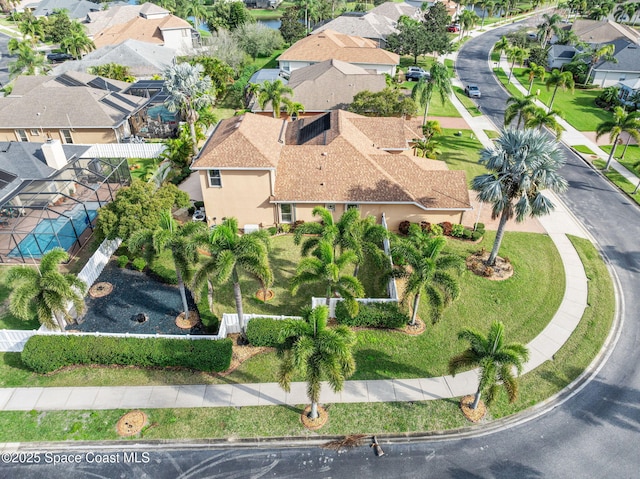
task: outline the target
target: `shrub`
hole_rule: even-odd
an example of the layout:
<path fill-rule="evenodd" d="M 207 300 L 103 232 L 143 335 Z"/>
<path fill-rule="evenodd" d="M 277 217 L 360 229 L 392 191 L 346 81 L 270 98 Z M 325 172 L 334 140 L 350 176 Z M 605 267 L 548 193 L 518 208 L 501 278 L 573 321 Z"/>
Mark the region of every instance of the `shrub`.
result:
<path fill-rule="evenodd" d="M 278 228 L 274 226 L 267 228 L 268 233 L 272 236 L 276 235 L 278 231 Z"/>
<path fill-rule="evenodd" d="M 424 231 L 429 232 L 431 227 L 431 223 L 430 222 L 422 221 L 420 224 L 421 229 Z"/>
<path fill-rule="evenodd" d="M 197 210 L 199 208 L 203 208 L 204 206 L 204 201 L 196 201 L 194 202 L 194 206 Z"/>
<path fill-rule="evenodd" d="M 192 207 L 189 207 L 187 211 L 189 216 L 192 216 L 195 212 L 196 208 L 194 206 L 190 206 Z"/>
<path fill-rule="evenodd" d="M 483 234 L 478 231 L 473 231 L 472 234 L 471 238 L 473 241 L 477 241 L 481 239 L 483 235 Z"/>
<path fill-rule="evenodd" d="M 468 240 L 472 239 L 472 237 L 473 231 L 467 228 L 464 228 L 463 234 L 462 236 L 463 238 Z"/>
<path fill-rule="evenodd" d="M 399 233 L 403 235 L 408 235 L 411 222 L 410 222 L 406 220 L 401 222 L 400 221 L 398 228 Z"/>
<path fill-rule="evenodd" d="M 443 234 L 446 236 L 451 236 L 453 224 L 447 221 L 446 222 L 439 223 L 443 230 Z"/>
<path fill-rule="evenodd" d="M 291 229 L 290 227 L 291 232 L 294 232 L 297 227 L 303 224 L 304 224 L 304 220 L 297 220 L 292 224 L 291 225 Z"/>
<path fill-rule="evenodd" d="M 215 340 L 196 340 L 165 338 L 138 338 L 68 335 L 34 335 L 27 341 L 21 355 L 22 362 L 32 370 L 39 373 L 47 373 L 66 366 L 98 364 L 105 365 L 132 365 L 144 367 L 181 367 L 198 370 L 220 372 L 229 368 L 232 354 L 232 343 L 231 339 Z"/>
<path fill-rule="evenodd" d="M 142 271 L 147 266 L 147 262 L 144 258 L 138 257 L 133 260 L 132 263 L 133 268 L 137 270 L 138 271 Z"/>
<path fill-rule="evenodd" d="M 479 233 L 484 234 L 485 230 L 485 225 L 486 224 L 478 222 L 480 223 L 476 223 L 475 230 L 476 231 L 481 232 Z"/>
<path fill-rule="evenodd" d="M 149 266 L 149 273 L 154 277 L 160 281 L 166 284 L 177 284 L 177 275 L 175 269 L 166 266 L 158 262 L 154 262 L 153 264 Z"/>
<path fill-rule="evenodd" d="M 290 232 L 291 230 L 291 225 L 287 223 L 284 223 L 279 226 L 279 227 L 282 232 L 285 233 L 285 234 Z"/>
<path fill-rule="evenodd" d="M 441 225 L 437 224 L 432 224 L 430 230 L 431 233 L 435 236 L 442 236 L 443 234 L 443 228 Z"/>
<path fill-rule="evenodd" d="M 453 224 L 452 227 L 451 232 L 451 236 L 461 238 L 459 237 L 463 237 L 465 229 L 463 225 L 459 224 Z"/>
<path fill-rule="evenodd" d="M 117 263 L 120 268 L 124 268 L 128 265 L 129 261 L 129 260 L 128 256 L 124 255 L 118 256 Z"/>
<path fill-rule="evenodd" d="M 400 308 L 398 304 L 393 302 L 367 303 L 360 303 L 358 314 L 351 318 L 343 301 L 337 303 L 335 312 L 337 323 L 352 326 L 386 328 L 397 328 L 402 327 L 409 322 L 409 317 Z"/>
<path fill-rule="evenodd" d="M 259 347 L 276 347 L 282 344 L 280 340 L 280 334 L 287 320 L 279 320 L 271 318 L 253 318 L 248 323 L 246 330 L 246 335 L 248 340 L 251 345 Z"/>

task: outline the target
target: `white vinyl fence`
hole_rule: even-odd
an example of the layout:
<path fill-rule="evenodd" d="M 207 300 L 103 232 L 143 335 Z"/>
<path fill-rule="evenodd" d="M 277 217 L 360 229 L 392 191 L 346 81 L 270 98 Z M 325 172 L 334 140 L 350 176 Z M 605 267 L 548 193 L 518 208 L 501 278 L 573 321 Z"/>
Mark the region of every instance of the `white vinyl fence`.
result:
<path fill-rule="evenodd" d="M 99 158 L 157 158 L 167 147 L 162 143 L 115 143 L 111 144 L 95 144 L 82 156 L 91 156 Z"/>
<path fill-rule="evenodd" d="M 104 269 L 110 258 L 123 241 L 119 238 L 114 240 L 104 240 L 103 242 L 89 260 L 85 266 L 78 275 L 78 278 L 82 279 L 86 284 L 88 289 L 92 286 Z"/>
<path fill-rule="evenodd" d="M 39 334 L 37 330 L 0 330 L 0 351 L 7 352 L 20 352 L 22 351 L 27 340 L 32 336 L 36 334 Z"/>
<path fill-rule="evenodd" d="M 226 337 L 228 334 L 239 333 L 246 328 L 249 321 L 254 318 L 267 318 L 279 320 L 295 319 L 299 320 L 303 318 L 295 316 L 278 316 L 255 314 L 243 314 L 243 320 L 241 325 L 237 314 L 224 313 L 220 325 L 218 336 L 222 338 Z"/>

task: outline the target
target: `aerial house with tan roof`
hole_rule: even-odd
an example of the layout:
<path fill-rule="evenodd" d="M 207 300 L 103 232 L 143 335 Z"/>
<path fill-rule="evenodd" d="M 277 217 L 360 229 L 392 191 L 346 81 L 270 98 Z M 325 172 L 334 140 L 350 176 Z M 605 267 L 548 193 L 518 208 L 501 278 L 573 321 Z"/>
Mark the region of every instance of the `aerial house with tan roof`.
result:
<path fill-rule="evenodd" d="M 325 30 L 318 33 L 310 35 L 298 41 L 280 55 L 277 59 L 281 73 L 287 77 L 291 72 L 301 68 L 331 59 L 335 59 L 356 65 L 366 70 L 381 74 L 386 73 L 394 77 L 400 59 L 399 55 L 377 47 L 377 42 L 361 37 L 347 35 L 330 30 Z"/>
<path fill-rule="evenodd" d="M 264 227 L 301 220 L 312 221 L 312 209 L 319 204 L 332 211 L 337 219 L 347 208 L 360 208 L 362 216 L 373 215 L 379 219 L 384 212 L 390 228 L 395 230 L 402 220 L 462 223 L 464 212 L 471 209 L 464 172 L 443 170 L 442 163 L 410 156 L 405 120 L 398 118 L 371 118 L 340 110 L 290 122 L 249 113 L 221 121 L 193 163 L 192 169 L 200 172 L 200 182 L 208 220 L 212 225 L 226 217 L 236 217 L 241 226 L 257 224 Z"/>

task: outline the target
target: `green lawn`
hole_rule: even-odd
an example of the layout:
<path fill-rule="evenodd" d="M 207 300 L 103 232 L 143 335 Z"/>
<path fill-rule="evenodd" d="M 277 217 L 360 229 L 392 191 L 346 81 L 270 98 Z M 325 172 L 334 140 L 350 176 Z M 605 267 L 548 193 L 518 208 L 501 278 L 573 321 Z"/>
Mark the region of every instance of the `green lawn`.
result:
<path fill-rule="evenodd" d="M 138 179 L 143 181 L 147 181 L 150 175 L 155 171 L 156 167 L 154 158 L 137 158 L 133 159 L 128 159 L 128 163 L 130 168 L 132 179 Z"/>
<path fill-rule="evenodd" d="M 594 152 L 588 147 L 584 145 L 574 145 L 573 148 L 574 149 L 578 152 L 585 155 L 595 155 L 595 152 Z"/>
<path fill-rule="evenodd" d="M 634 165 L 640 162 L 640 147 L 637 145 L 629 145 L 626 150 L 625 154 L 624 159 L 620 159 L 625 147 L 624 144 L 618 146 L 615 155 L 615 157 L 620 164 L 621 164 L 636 176 L 640 176 L 639 175 L 638 171 Z M 611 145 L 601 146 L 601 149 L 608 153 L 612 152 L 611 151 Z"/>
<path fill-rule="evenodd" d="M 628 181 L 625 177 L 612 168 L 609 169 L 609 171 L 604 171 L 606 160 L 594 160 L 593 163 L 598 169 L 603 170 L 602 173 L 611 181 L 622 190 L 629 195 L 629 197 L 635 201 L 636 203 L 640 204 L 640 190 L 634 194 L 632 193 L 636 190 L 637 183 L 633 184 Z"/>
<path fill-rule="evenodd" d="M 462 130 L 462 135 L 458 136 L 454 135 L 460 130 L 443 128 L 443 135 L 439 135 L 436 139 L 440 144 L 440 148 L 442 152 L 438 157 L 439 160 L 445 161 L 450 169 L 455 170 L 462 170 L 466 172 L 469 185 L 474 177 L 487 172 L 486 168 L 478 163 L 479 153 L 483 146 L 479 140 L 474 135 L 472 130 Z"/>
<path fill-rule="evenodd" d="M 457 86 L 453 86 L 453 91 L 456 96 L 464 106 L 469 113 L 473 116 L 478 116 L 482 115 L 482 114 L 475 102 L 468 97 L 464 92 L 463 88 Z"/>
<path fill-rule="evenodd" d="M 570 237 L 583 262 L 589 282 L 588 307 L 580 323 L 568 341 L 556 354 L 553 360 L 520 378 L 520 398 L 515 404 L 507 404 L 503 395 L 491 409 L 489 419 L 503 417 L 518 412 L 544 400 L 563 389 L 581 373 L 601 348 L 611 326 L 615 305 L 612 282 L 605 266 L 594 247 L 586 240 Z M 142 434 L 143 439 L 163 439 L 286 436 L 312 436 L 316 434 L 304 429 L 300 424 L 301 406 L 273 406 L 267 407 L 172 409 L 151 409 L 146 411 L 151 425 Z M 354 404 L 329 404 L 330 421 L 319 433 L 327 435 L 335 435 L 440 431 L 469 425 L 460 412 L 457 399 L 402 403 Z M 8 442 L 25 441 L 101 440 L 119 439 L 115 433 L 115 423 L 126 410 L 100 410 L 102 411 L 0 412 L 0 441 Z M 517 340 L 512 328 L 507 328 L 507 341 Z M 457 353 L 463 348 L 463 344 L 455 344 Z M 514 235 L 508 235 L 504 242 L 511 242 Z M 148 377 L 144 374 L 140 374 L 141 380 Z M 234 382 L 230 376 L 225 382 Z M 529 284 L 527 291 L 533 290 Z"/>

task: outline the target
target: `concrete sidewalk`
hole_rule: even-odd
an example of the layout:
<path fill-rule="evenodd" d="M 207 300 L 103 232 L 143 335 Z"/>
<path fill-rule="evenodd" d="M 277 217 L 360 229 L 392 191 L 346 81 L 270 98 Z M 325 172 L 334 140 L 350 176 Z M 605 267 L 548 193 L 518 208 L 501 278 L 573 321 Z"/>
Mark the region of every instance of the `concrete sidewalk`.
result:
<path fill-rule="evenodd" d="M 160 408 L 178 408 L 283 405 L 307 404 L 306 383 L 292 383 L 290 393 L 285 393 L 277 383 L 165 386 L 14 388 L 0 389 L 0 410 L 56 410 Z M 588 235 L 559 199 L 554 197 L 556 208 L 550 215 L 540 218 L 541 223 L 554 242 L 562 259 L 565 272 L 566 288 L 560 307 L 547 327 L 528 344 L 531 356 L 524 369 L 526 373 L 551 359 L 569 337 L 579 322 L 587 305 L 587 278 L 577 253 L 565 233 L 587 238 Z M 342 392 L 335 393 L 324 383 L 321 398 L 323 403 L 338 403 L 416 401 L 457 397 L 475 392 L 477 385 L 477 371 L 469 371 L 458 375 L 430 378 L 392 380 L 346 381 Z M 471 117 L 454 94 L 451 100 L 483 145 L 489 147 L 493 144 L 483 130 L 495 130 L 495 126 L 485 117 Z"/>

